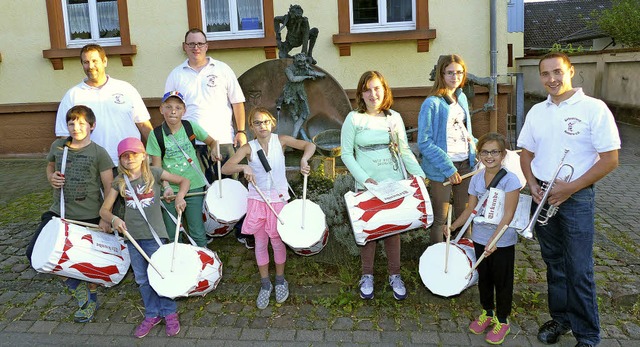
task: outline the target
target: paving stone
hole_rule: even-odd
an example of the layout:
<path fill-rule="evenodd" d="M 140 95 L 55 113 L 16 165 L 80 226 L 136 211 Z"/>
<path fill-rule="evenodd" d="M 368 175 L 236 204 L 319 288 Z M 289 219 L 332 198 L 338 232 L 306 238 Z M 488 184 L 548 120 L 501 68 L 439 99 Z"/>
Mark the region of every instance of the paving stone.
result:
<path fill-rule="evenodd" d="M 380 332 L 376 331 L 354 331 L 353 334 L 353 341 L 360 344 L 361 343 L 376 343 L 380 342 Z"/>
<path fill-rule="evenodd" d="M 296 335 L 296 330 L 292 329 L 282 329 L 274 330 L 276 329 L 273 329 L 269 330 L 267 341 L 295 341 Z"/>
<path fill-rule="evenodd" d="M 8 332 L 24 333 L 28 331 L 32 326 L 34 322 L 30 321 L 15 321 L 10 323 L 5 327 L 5 328 L 3 332 L 7 333 Z"/>
<path fill-rule="evenodd" d="M 37 321 L 29 328 L 28 333 L 41 333 L 48 334 L 55 330 L 57 327 L 59 323 L 55 322 L 39 321 Z"/>
<path fill-rule="evenodd" d="M 434 332 L 411 332 L 411 343 L 415 344 L 430 345 L 436 345 L 441 341 L 439 336 L 438 333 Z"/>
<path fill-rule="evenodd" d="M 626 322 L 622 323 L 622 328 L 625 334 L 626 334 L 632 339 L 640 340 L 640 328 L 638 325 L 631 322 Z"/>
<path fill-rule="evenodd" d="M 208 339 L 212 336 L 213 332 L 213 329 L 206 327 L 189 326 L 185 334 L 186 338 L 201 338 Z"/>
<path fill-rule="evenodd" d="M 351 318 L 347 317 L 340 317 L 336 319 L 331 327 L 332 329 L 337 330 L 349 330 L 353 329 L 354 325 L 354 321 Z"/>
<path fill-rule="evenodd" d="M 325 333 L 325 341 L 330 342 L 352 342 L 353 340 L 353 333 L 350 331 L 327 330 L 326 330 Z"/>
<path fill-rule="evenodd" d="M 325 331 L 323 330 L 297 330 L 296 333 L 296 338 L 295 336 L 296 341 L 303 341 L 316 342 L 323 341 Z"/>

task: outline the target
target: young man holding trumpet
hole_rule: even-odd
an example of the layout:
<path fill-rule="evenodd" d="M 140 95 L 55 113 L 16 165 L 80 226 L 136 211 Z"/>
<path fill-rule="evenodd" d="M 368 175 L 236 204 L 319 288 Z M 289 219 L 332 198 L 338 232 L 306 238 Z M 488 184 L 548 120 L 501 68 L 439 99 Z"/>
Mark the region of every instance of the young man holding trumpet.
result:
<path fill-rule="evenodd" d="M 537 223 L 536 230 L 542 257 L 547 266 L 548 306 L 552 320 L 540 326 L 537 339 L 546 344 L 556 343 L 560 336 L 571 331 L 578 342 L 576 346 L 596 346 L 600 341 L 600 331 L 594 274 L 593 253 L 595 202 L 594 183 L 601 179 L 617 167 L 620 139 L 613 115 L 603 101 L 585 95 L 581 88 L 573 88 L 571 80 L 575 72 L 567 55 L 559 52 L 553 52 L 543 56 L 539 63 L 540 81 L 549 95 L 546 100 L 533 106 L 528 113 L 517 143 L 522 149 L 521 166 L 535 204 L 547 204 L 558 207 L 557 213 L 544 225 Z M 558 169 L 561 162 L 573 167 L 573 174 L 567 179 Z M 542 182 L 550 182 L 550 191 L 543 202 L 545 194 Z"/>

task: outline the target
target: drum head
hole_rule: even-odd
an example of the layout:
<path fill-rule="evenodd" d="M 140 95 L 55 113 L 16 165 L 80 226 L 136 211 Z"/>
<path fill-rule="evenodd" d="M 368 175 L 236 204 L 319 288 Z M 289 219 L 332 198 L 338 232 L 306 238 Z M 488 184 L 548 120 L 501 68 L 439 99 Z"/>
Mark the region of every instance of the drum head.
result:
<path fill-rule="evenodd" d="M 186 296 L 198 283 L 198 278 L 201 267 L 201 263 L 196 251 L 189 245 L 178 243 L 176 249 L 173 271 L 171 271 L 171 265 L 174 243 L 162 245 L 151 257 L 151 261 L 160 271 L 164 277 L 163 279 L 153 267 L 149 265 L 147 271 L 150 284 L 159 295 L 171 298 Z"/>
<path fill-rule="evenodd" d="M 468 287 L 473 276 L 465 278 L 471 268 L 470 260 L 467 256 L 466 253 L 452 243 L 449 248 L 448 266 L 447 273 L 444 272 L 445 262 L 446 242 L 442 242 L 433 245 L 427 248 L 420 258 L 419 265 L 419 272 L 422 280 L 426 287 L 434 294 L 446 297 L 460 294 L 464 289 Z"/>
<path fill-rule="evenodd" d="M 222 224 L 237 221 L 245 215 L 247 211 L 247 201 L 248 191 L 244 185 L 238 181 L 228 178 L 224 178 L 221 182 L 215 181 L 207 191 L 205 198 L 206 209 L 212 217 Z M 222 198 L 220 195 L 220 183 L 222 186 Z"/>
<path fill-rule="evenodd" d="M 306 248 L 311 246 L 321 240 L 324 236 L 326 227 L 325 216 L 321 208 L 316 204 L 308 200 L 305 202 L 304 221 L 304 228 L 302 228 L 302 213 L 303 199 L 297 199 L 284 206 L 279 215 L 285 224 L 278 223 L 278 231 L 283 242 L 293 248 Z"/>

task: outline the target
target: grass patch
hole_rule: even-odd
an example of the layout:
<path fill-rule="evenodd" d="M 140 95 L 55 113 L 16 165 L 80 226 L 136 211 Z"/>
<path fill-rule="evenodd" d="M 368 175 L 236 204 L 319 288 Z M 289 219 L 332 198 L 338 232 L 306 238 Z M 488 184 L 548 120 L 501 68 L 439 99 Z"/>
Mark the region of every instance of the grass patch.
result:
<path fill-rule="evenodd" d="M 19 197 L 2 207 L 3 212 L 0 216 L 0 227 L 13 223 L 24 221 L 37 221 L 42 213 L 48 210 L 52 203 L 52 194 L 50 190 L 32 193 Z"/>

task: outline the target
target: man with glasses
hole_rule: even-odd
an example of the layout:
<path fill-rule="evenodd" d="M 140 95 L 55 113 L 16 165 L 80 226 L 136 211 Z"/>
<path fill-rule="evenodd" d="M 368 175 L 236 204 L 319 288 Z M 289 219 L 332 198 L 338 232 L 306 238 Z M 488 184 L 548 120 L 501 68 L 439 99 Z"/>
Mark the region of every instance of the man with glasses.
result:
<path fill-rule="evenodd" d="M 178 66 L 169 74 L 165 86 L 165 92 L 176 90 L 183 94 L 186 105 L 186 112 L 183 119 L 196 122 L 212 137 L 220 144 L 220 151 L 223 165 L 235 152 L 234 147 L 239 147 L 247 142 L 245 123 L 244 94 L 232 69 L 226 64 L 207 56 L 208 44 L 206 36 L 202 30 L 195 28 L 187 31 L 182 46 L 188 59 Z M 201 162 L 205 168 L 205 175 L 210 184 L 217 178 L 217 167 L 208 154 L 208 149 L 206 145 L 200 142 L 196 142 L 196 151 Z M 236 226 L 236 238 L 248 248 L 253 248 L 253 238 L 247 238 L 240 233 L 241 221 Z M 236 130 L 234 131 L 233 120 L 235 120 Z"/>
<path fill-rule="evenodd" d="M 546 100 L 533 106 L 528 113 L 518 140 L 518 146 L 522 147 L 521 166 L 535 203 L 540 203 L 543 193 L 541 183 L 556 180 L 546 202 L 559 208 L 546 225 L 536 224 L 536 231 L 543 259 L 547 267 L 548 305 L 552 320 L 540 326 L 537 339 L 546 344 L 556 343 L 561 335 L 572 331 L 578 342 L 576 346 L 596 346 L 600 341 L 600 331 L 594 273 L 593 251 L 595 202 L 594 183 L 601 179 L 617 167 L 620 140 L 614 117 L 603 101 L 585 95 L 581 88 L 573 88 L 571 80 L 575 72 L 567 54 L 554 52 L 546 54 L 539 62 L 540 81 L 548 93 Z M 565 163 L 573 166 L 574 172 L 568 182 L 553 177 L 566 150 Z"/>

